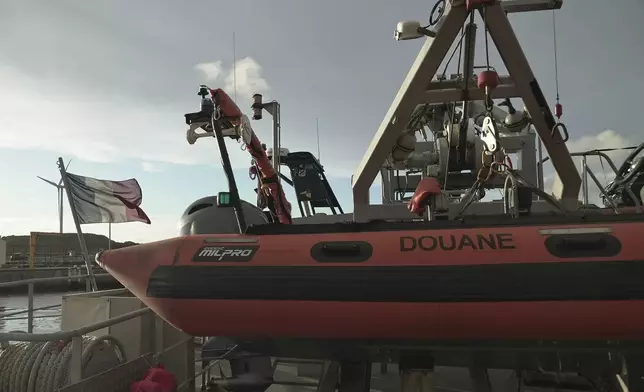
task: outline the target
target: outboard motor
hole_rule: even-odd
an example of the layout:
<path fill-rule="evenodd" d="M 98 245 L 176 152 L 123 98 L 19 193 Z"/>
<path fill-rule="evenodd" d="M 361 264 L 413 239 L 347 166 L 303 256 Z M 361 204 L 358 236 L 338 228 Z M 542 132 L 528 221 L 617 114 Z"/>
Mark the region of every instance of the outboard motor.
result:
<path fill-rule="evenodd" d="M 189 205 L 181 217 L 179 227 L 179 235 L 212 234 L 234 234 L 239 232 L 234 209 L 229 206 L 219 206 L 217 202 L 217 196 L 208 196 L 197 200 Z M 259 225 L 269 223 L 268 219 L 262 210 L 252 204 L 242 200 L 242 209 L 248 225 Z"/>
<path fill-rule="evenodd" d="M 232 392 L 263 392 L 271 386 L 273 381 L 273 373 L 271 360 L 268 356 L 240 351 L 236 351 L 227 356 L 232 374 L 224 380 L 209 380 L 206 391 L 217 391 L 222 389 Z M 179 235 L 220 234 L 234 234 L 239 232 L 234 209 L 229 206 L 218 205 L 217 196 L 208 196 L 197 200 L 188 206 L 180 220 Z M 201 353 L 201 360 L 205 363 L 216 360 L 229 351 L 235 344 L 222 336 L 208 340 L 203 346 Z M 242 209 L 248 225 L 258 225 L 270 223 L 264 212 L 252 204 L 242 200 Z"/>

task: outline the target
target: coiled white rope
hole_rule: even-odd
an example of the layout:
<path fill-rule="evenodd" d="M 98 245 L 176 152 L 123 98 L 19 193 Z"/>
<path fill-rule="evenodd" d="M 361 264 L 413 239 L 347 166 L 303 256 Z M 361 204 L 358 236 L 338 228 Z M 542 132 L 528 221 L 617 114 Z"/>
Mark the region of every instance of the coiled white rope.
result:
<path fill-rule="evenodd" d="M 70 374 L 70 365 L 72 350 L 72 345 L 71 341 L 30 342 L 22 342 L 3 346 L 0 350 L 0 392 L 54 392 L 69 384 Z M 124 350 L 122 344 L 112 336 L 107 335 L 99 338 L 89 337 L 83 337 L 82 364 L 82 369 L 85 369 L 90 359 L 100 350 L 112 349 L 119 363 L 125 363 Z M 109 370 L 110 363 L 105 363 L 100 371 Z"/>

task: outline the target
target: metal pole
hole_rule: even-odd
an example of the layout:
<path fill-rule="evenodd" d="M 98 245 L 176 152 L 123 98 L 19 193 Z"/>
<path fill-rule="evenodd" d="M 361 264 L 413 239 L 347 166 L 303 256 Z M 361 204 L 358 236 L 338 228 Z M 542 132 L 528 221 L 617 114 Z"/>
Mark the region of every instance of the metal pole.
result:
<path fill-rule="evenodd" d="M 320 140 L 319 129 L 319 125 L 318 118 L 316 118 L 316 129 L 317 147 L 317 157 L 318 161 L 321 161 L 320 148 Z"/>
<path fill-rule="evenodd" d="M 36 233 L 32 232 L 30 232 L 29 249 L 29 268 L 34 268 L 35 264 L 36 247 L 37 235 Z"/>
<path fill-rule="evenodd" d="M 108 222 L 108 239 L 109 241 L 108 246 L 108 250 L 111 250 L 111 242 L 112 244 L 111 235 L 112 234 L 111 227 L 111 222 Z"/>
<path fill-rule="evenodd" d="M 277 180 L 279 184 L 281 182 L 280 173 L 280 140 L 281 128 L 280 119 L 280 104 L 276 101 L 274 102 L 273 121 L 273 165 L 277 175 Z"/>
<path fill-rule="evenodd" d="M 34 283 L 29 281 L 28 286 L 28 321 L 27 332 L 29 333 L 33 333 L 34 307 Z"/>
<path fill-rule="evenodd" d="M 63 215 L 64 201 L 64 197 L 63 192 L 64 188 L 59 186 L 57 190 L 58 190 L 59 206 L 59 230 L 60 234 L 64 234 L 63 223 Z"/>
<path fill-rule="evenodd" d="M 215 115 L 213 112 L 211 119 L 212 128 L 216 138 L 220 152 L 223 167 L 228 183 L 231 201 L 236 217 L 238 223 L 239 231 L 241 234 L 245 233 L 247 227 L 241 201 L 230 159 L 220 125 L 215 119 Z"/>
<path fill-rule="evenodd" d="M 474 73 L 475 48 L 477 32 L 477 26 L 474 22 L 474 14 L 472 13 L 468 24 L 466 25 L 464 33 L 464 43 L 462 71 L 463 73 L 464 89 L 469 88 L 472 83 L 472 76 Z M 461 122 L 467 124 L 472 115 L 472 105 L 465 99 L 462 104 L 462 108 L 463 116 Z"/>
<path fill-rule="evenodd" d="M 82 355 L 83 345 L 82 336 L 73 336 L 71 344 L 71 354 L 69 366 L 70 383 L 72 384 L 77 383 L 82 380 Z"/>
<path fill-rule="evenodd" d="M 477 30 L 477 26 L 474 22 L 474 13 L 470 13 L 469 23 L 465 26 L 463 46 L 463 77 L 464 83 L 463 87 L 466 92 L 472 83 L 472 76 L 474 72 L 475 49 Z M 472 116 L 472 109 L 473 105 L 466 99 L 462 103 L 462 117 L 459 125 L 458 144 L 458 159 L 459 165 L 463 165 L 466 160 L 467 131 L 469 120 Z M 450 135 L 450 140 L 454 135 Z M 489 104 L 485 101 L 485 105 Z"/>
<path fill-rule="evenodd" d="M 236 68 L 236 47 L 235 32 L 233 32 L 232 35 L 233 55 L 233 93 L 234 97 L 233 98 L 236 103 L 237 100 L 237 89 Z"/>
<path fill-rule="evenodd" d="M 69 181 L 62 158 L 58 158 L 58 162 L 59 168 L 69 203 L 72 216 L 74 222 L 82 253 L 85 263 L 89 279 L 89 284 L 93 292 L 98 290 L 92 267 L 91 261 L 90 261 L 87 247 L 78 218 L 71 192 Z"/>
<path fill-rule="evenodd" d="M 582 181 L 583 201 L 584 205 L 588 205 L 589 201 L 588 175 L 587 159 L 586 155 L 582 156 L 582 169 L 581 167 Z"/>
<path fill-rule="evenodd" d="M 545 191 L 544 186 L 543 161 L 543 148 L 542 143 L 540 137 L 537 136 L 538 146 L 538 155 L 537 174 L 538 188 Z"/>

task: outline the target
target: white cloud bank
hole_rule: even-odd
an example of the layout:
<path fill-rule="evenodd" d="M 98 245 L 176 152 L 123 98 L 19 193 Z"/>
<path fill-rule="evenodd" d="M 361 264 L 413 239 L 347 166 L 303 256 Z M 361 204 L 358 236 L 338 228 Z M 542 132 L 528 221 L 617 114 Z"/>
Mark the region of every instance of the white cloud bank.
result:
<path fill-rule="evenodd" d="M 270 87 L 266 80 L 262 77 L 262 68 L 255 60 L 250 57 L 236 61 L 234 66 L 225 67 L 222 61 L 219 61 L 196 64 L 195 69 L 202 73 L 208 83 L 215 82 L 232 97 L 235 91 L 238 98 L 243 96 L 242 100 L 248 100 L 256 93 L 264 93 L 269 91 Z M 219 84 L 223 81 L 223 85 Z"/>
<path fill-rule="evenodd" d="M 163 164 L 159 163 L 154 163 L 146 161 L 142 162 L 142 167 L 144 171 L 153 173 L 156 172 L 162 172 L 165 170 L 165 166 Z"/>
<path fill-rule="evenodd" d="M 186 127 L 183 114 L 198 109 L 198 98 L 190 92 L 176 104 L 155 104 L 133 100 L 127 97 L 88 93 L 49 79 L 36 80 L 14 68 L 0 67 L 0 148 L 49 152 L 68 158 L 75 158 L 92 162 L 109 163 L 130 160 L 136 162 L 147 172 L 157 172 L 165 170 L 169 164 L 200 164 L 219 165 L 219 154 L 214 141 L 203 141 L 189 146 L 185 139 Z M 236 80 L 238 107 L 249 112 L 253 93 L 267 94 L 272 88 L 264 77 L 261 65 L 250 56 L 236 61 L 234 75 L 232 64 L 220 61 L 206 62 L 194 65 L 193 79 L 213 87 L 222 87 L 233 97 Z M 326 158 L 323 152 L 323 162 L 328 176 L 350 179 L 360 157 L 350 160 L 330 156 Z M 246 167 L 248 163 L 248 153 L 240 150 L 236 144 L 228 143 L 232 163 L 236 167 Z M 271 143 L 271 121 L 252 123 L 264 143 Z M 299 146 L 305 149 L 313 147 L 307 141 L 282 139 L 286 147 Z"/>
<path fill-rule="evenodd" d="M 130 100 L 126 97 L 105 96 L 99 92 L 93 96 L 47 80 L 35 80 L 13 68 L 0 68 L 0 148 L 49 151 L 68 157 L 75 157 L 88 161 L 106 163 L 125 160 L 134 160 L 140 162 L 146 170 L 156 171 L 162 166 L 158 163 L 183 164 L 218 164 L 217 148 L 207 142 L 189 146 L 185 139 L 186 127 L 183 114 L 198 107 L 198 100 L 192 95 L 186 98 L 186 105 L 165 106 Z M 236 79 L 238 96 L 242 97 L 238 103 L 241 108 L 249 107 L 253 92 L 265 93 L 269 88 L 268 82 L 263 78 L 261 66 L 250 57 L 237 61 L 236 78 L 232 76 L 232 67 L 225 68 L 220 61 L 195 66 L 209 81 L 223 83 L 223 88 L 232 94 L 233 78 Z M 230 150 L 232 162 L 247 165 L 248 155 L 232 145 Z"/>

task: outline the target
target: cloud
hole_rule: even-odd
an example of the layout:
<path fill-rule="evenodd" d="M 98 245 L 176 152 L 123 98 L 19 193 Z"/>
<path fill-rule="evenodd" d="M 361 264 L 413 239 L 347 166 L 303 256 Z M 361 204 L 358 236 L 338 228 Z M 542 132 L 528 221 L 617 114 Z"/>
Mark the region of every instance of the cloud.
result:
<path fill-rule="evenodd" d="M 92 162 L 108 163 L 132 160 L 137 162 L 181 164 L 219 164 L 218 151 L 214 141 L 203 141 L 193 146 L 187 144 L 185 137 L 186 127 L 183 114 L 198 109 L 198 96 L 186 93 L 185 99 L 164 104 L 154 104 L 121 96 L 108 95 L 87 86 L 88 91 L 53 80 L 32 78 L 16 69 L 0 66 L 0 127 L 0 148 L 54 152 L 65 157 L 73 157 Z M 252 59 L 240 60 L 238 83 L 239 91 L 268 88 L 268 84 L 261 76 L 261 67 Z M 228 143 L 232 165 L 247 165 L 249 153 L 241 151 L 232 143 Z M 216 73 L 214 65 L 205 68 L 213 78 Z M 225 69 L 219 78 L 227 78 Z"/>
<path fill-rule="evenodd" d="M 190 147 L 185 140 L 185 125 L 182 114 L 196 109 L 198 103 L 192 94 L 186 97 L 186 106 L 155 105 L 118 96 L 103 95 L 100 91 L 89 94 L 54 80 L 35 80 L 13 68 L 0 67 L 0 84 L 4 87 L 0 92 L 0 148 L 27 150 L 45 150 L 76 157 L 88 161 L 106 163 L 130 159 L 140 161 L 146 171 L 157 171 L 161 162 L 175 164 L 198 164 L 217 163 L 216 147 L 203 142 Z M 250 106 L 250 100 L 254 92 L 264 93 L 269 90 L 269 84 L 262 76 L 262 67 L 253 59 L 249 57 L 237 61 L 235 76 L 231 68 L 225 68 L 222 61 L 199 64 L 194 67 L 210 82 L 221 83 L 230 94 L 236 81 L 240 107 Z M 248 154 L 230 147 L 233 164 L 240 163 L 247 164 Z"/>
<path fill-rule="evenodd" d="M 248 100 L 256 93 L 264 93 L 270 90 L 269 83 L 262 77 L 262 68 L 252 57 L 247 57 L 236 61 L 234 65 L 229 68 L 225 68 L 222 61 L 218 61 L 206 63 L 196 64 L 195 69 L 202 73 L 207 82 L 223 82 L 222 88 L 232 96 L 236 89 L 237 97 L 245 97 L 241 100 Z"/>
<path fill-rule="evenodd" d="M 142 162 L 142 167 L 144 171 L 149 172 L 161 172 L 165 170 L 165 166 L 159 163 L 155 163 L 147 161 L 143 161 L 145 162 Z"/>
<path fill-rule="evenodd" d="M 572 152 L 580 152 L 598 149 L 620 149 L 631 146 L 633 144 L 631 140 L 613 130 L 605 130 L 597 134 L 583 136 L 576 140 L 572 140 L 568 142 L 568 149 Z M 618 151 L 606 152 L 613 160 L 623 160 L 630 152 L 625 150 Z"/>
<path fill-rule="evenodd" d="M 613 130 L 605 130 L 595 135 L 586 135 L 574 140 L 570 140 L 567 144 L 568 148 L 571 153 L 583 152 L 592 150 L 615 149 L 614 151 L 606 151 L 605 153 L 618 168 L 631 151 L 624 148 L 635 145 L 629 138 L 620 134 Z M 587 159 L 587 164 L 589 168 L 595 175 L 603 187 L 614 178 L 615 174 L 605 159 L 601 159 L 595 156 L 589 156 Z M 556 176 L 551 165 L 547 164 L 544 168 L 544 188 L 547 192 L 551 192 L 556 182 Z M 599 188 L 589 176 L 588 179 L 588 194 L 589 202 L 601 205 L 601 193 Z M 581 170 L 582 160 L 581 156 L 573 158 L 579 171 Z M 580 198 L 584 196 L 580 191 Z"/>
<path fill-rule="evenodd" d="M 221 75 L 223 70 L 222 67 L 223 64 L 222 61 L 217 61 L 213 62 L 196 64 L 195 69 L 199 71 L 204 75 L 207 82 L 212 82 L 218 80 Z"/>
<path fill-rule="evenodd" d="M 122 95 L 113 95 L 90 86 L 73 86 L 59 79 L 37 79 L 14 68 L 0 66 L 0 136 L 0 148 L 46 152 L 69 158 L 77 158 L 88 162 L 107 163 L 133 161 L 147 171 L 164 170 L 168 164 L 221 166 L 215 140 L 203 140 L 191 146 L 185 140 L 186 127 L 183 114 L 198 109 L 198 97 L 189 91 L 177 100 L 172 99 L 165 103 L 153 103 Z M 270 91 L 270 85 L 263 76 L 262 68 L 253 58 L 247 57 L 236 62 L 236 72 L 238 103 L 241 109 L 250 107 L 252 94 Z M 186 72 L 194 72 L 195 79 L 213 86 L 221 86 L 230 93 L 234 82 L 231 65 L 220 60 L 196 65 Z M 323 163 L 329 176 L 349 178 L 361 157 L 341 159 L 323 151 Z M 232 164 L 236 167 L 248 167 L 248 152 L 241 151 L 235 143 L 229 142 L 228 146 Z M 252 124 L 263 143 L 271 143 L 272 139 L 271 120 Z M 284 145 L 289 148 L 296 145 L 302 150 L 311 150 L 313 145 L 302 138 L 283 139 Z"/>

